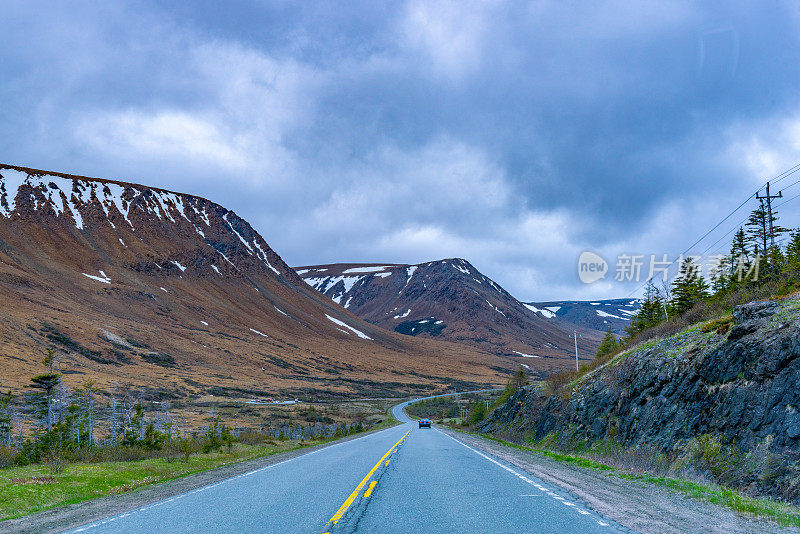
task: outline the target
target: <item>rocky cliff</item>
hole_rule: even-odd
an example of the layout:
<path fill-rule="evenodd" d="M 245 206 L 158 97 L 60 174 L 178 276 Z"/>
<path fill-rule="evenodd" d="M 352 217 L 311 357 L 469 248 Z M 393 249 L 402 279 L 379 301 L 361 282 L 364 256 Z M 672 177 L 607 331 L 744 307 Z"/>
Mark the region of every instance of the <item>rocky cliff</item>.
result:
<path fill-rule="evenodd" d="M 647 342 L 621 354 L 604 365 L 549 395 L 540 388 L 527 386 L 496 410 L 480 429 L 486 432 L 513 434 L 534 441 L 546 439 L 561 447 L 590 447 L 611 443 L 628 449 L 645 448 L 663 452 L 669 462 L 697 452 L 698 443 L 708 444 L 730 463 L 724 470 L 706 457 L 708 470 L 720 481 L 796 500 L 800 499 L 800 470 L 797 463 L 800 444 L 800 300 L 796 297 L 780 302 L 755 302 L 735 308 L 732 318 L 694 327 L 669 338 Z"/>

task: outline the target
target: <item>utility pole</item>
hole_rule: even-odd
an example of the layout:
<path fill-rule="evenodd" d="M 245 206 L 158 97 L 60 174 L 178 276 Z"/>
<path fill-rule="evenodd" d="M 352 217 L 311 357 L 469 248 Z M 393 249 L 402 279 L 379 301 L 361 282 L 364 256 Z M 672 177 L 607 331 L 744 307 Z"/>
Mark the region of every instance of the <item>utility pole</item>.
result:
<path fill-rule="evenodd" d="M 769 235 L 771 243 L 771 247 L 775 247 L 773 224 L 773 215 L 771 201 L 774 198 L 782 198 L 782 190 L 776 195 L 770 195 L 770 183 L 766 182 L 766 195 L 762 196 L 756 193 L 756 198 L 760 200 L 763 208 L 764 201 L 766 201 L 766 216 L 768 224 Z M 762 227 L 765 233 L 764 246 L 764 253 L 766 256 L 766 244 L 767 226 L 765 223 Z"/>
<path fill-rule="evenodd" d="M 573 337 L 575 345 L 575 351 L 576 367 L 576 371 L 579 371 L 578 349 L 577 338 L 578 340 L 578 335 L 576 330 L 574 330 L 573 333 Z"/>

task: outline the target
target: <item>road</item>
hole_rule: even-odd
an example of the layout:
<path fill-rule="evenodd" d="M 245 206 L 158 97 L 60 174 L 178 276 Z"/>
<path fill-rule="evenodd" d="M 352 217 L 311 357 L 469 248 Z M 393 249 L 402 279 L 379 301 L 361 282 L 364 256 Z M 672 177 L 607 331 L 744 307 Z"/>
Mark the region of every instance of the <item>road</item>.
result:
<path fill-rule="evenodd" d="M 617 531 L 617 526 L 558 488 L 535 478 L 463 443 L 436 429 L 421 429 L 402 411 L 407 402 L 393 408 L 393 415 L 403 424 L 347 442 L 340 443 L 113 517 L 77 528 L 69 532 L 112 533 L 248 532 L 320 534 L 326 532 L 401 533 L 519 533 L 607 533 Z"/>

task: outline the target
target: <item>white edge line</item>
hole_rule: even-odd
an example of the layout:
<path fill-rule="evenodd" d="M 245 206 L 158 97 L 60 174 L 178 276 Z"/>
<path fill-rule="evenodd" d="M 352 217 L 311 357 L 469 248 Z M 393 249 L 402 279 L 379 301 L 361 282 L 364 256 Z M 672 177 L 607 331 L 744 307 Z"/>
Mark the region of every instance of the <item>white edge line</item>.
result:
<path fill-rule="evenodd" d="M 548 495 L 568 506 L 574 507 L 576 511 L 584 515 L 591 515 L 590 513 L 580 508 L 573 503 L 568 502 L 561 496 L 540 486 L 532 480 L 509 467 L 492 458 L 444 432 L 437 429 L 436 430 L 470 450 L 516 476 L 522 480 L 542 491 Z M 598 525 L 606 527 L 610 524 L 599 519 L 593 518 Z"/>

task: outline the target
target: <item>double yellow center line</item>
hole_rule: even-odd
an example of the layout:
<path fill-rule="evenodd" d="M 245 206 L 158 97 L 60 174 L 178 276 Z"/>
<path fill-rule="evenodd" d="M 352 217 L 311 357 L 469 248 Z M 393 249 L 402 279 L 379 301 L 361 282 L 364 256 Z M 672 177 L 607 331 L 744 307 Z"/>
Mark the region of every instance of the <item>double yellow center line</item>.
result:
<path fill-rule="evenodd" d="M 397 448 L 406 438 L 410 432 L 409 430 L 388 450 L 366 475 L 333 516 L 328 523 L 328 527 L 332 527 L 337 524 L 352 505 L 366 484 L 380 467 L 385 460 L 388 466 L 387 457 L 393 453 Z M 370 496 L 377 482 L 373 480 L 364 494 L 365 499 Z M 329 534 L 327 531 L 323 534 Z"/>

